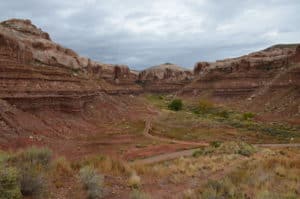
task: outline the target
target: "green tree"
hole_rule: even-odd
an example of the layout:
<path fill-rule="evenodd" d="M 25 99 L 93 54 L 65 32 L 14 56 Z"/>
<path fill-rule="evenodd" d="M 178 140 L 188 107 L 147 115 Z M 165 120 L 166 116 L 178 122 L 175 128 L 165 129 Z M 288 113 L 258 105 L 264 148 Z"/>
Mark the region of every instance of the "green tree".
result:
<path fill-rule="evenodd" d="M 172 100 L 172 101 L 168 106 L 169 109 L 174 111 L 178 111 L 182 109 L 183 105 L 182 100 L 178 99 L 176 99 Z"/>

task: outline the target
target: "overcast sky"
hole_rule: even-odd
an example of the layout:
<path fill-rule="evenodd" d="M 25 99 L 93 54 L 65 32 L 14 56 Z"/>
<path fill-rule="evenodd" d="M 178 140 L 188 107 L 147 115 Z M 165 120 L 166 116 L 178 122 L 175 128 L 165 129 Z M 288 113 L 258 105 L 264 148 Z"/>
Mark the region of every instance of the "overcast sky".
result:
<path fill-rule="evenodd" d="M 0 0 L 1 21 L 11 18 L 24 18 L 29 19 L 35 24 L 50 34 L 52 40 L 76 51 L 80 54 L 102 62 L 127 64 L 132 68 L 139 69 L 165 62 L 175 63 L 187 67 L 193 67 L 197 61 L 209 61 L 242 55 L 253 51 L 262 49 L 277 43 L 300 43 L 300 0 L 173 0 L 50 0 Z"/>

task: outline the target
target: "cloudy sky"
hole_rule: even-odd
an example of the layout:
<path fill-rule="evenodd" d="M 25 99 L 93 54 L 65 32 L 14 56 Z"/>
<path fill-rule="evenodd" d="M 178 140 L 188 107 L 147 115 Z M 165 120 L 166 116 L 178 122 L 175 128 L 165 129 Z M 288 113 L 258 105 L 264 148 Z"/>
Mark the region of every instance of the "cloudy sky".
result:
<path fill-rule="evenodd" d="M 194 63 L 201 60 L 212 61 L 224 58 L 237 56 L 265 48 L 276 43 L 300 43 L 300 0 L 172 0 L 50 0 L 46 1 L 38 0 L 0 0 L 1 21 L 11 18 L 22 18 L 31 19 L 33 23 L 49 33 L 53 40 L 86 56 L 98 61 L 110 63 L 124 63 L 135 69 L 140 69 L 161 63 L 169 62 L 178 64 L 187 67 L 193 67 Z"/>

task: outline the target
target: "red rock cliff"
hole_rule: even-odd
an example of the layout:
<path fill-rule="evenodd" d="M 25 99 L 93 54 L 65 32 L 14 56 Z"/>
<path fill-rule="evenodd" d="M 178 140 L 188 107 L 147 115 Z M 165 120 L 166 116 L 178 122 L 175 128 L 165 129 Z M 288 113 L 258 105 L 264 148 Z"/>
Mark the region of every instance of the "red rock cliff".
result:
<path fill-rule="evenodd" d="M 139 73 L 138 82 L 143 85 L 143 86 L 146 91 L 159 92 L 174 92 L 179 90 L 189 83 L 190 83 L 193 78 L 193 76 L 192 72 L 187 69 L 181 67 L 173 64 L 166 63 L 161 65 L 151 67 L 147 69 L 142 71 Z"/>
<path fill-rule="evenodd" d="M 205 62 L 200 62 L 196 64 L 194 70 L 195 76 L 195 80 L 184 88 L 184 92 L 189 93 L 193 93 L 201 96 L 209 93 L 213 98 L 218 99 L 222 102 L 238 102 L 242 108 L 255 111 L 277 112 L 282 116 L 286 114 L 289 116 L 300 116 L 300 59 L 300 45 L 277 45 L 267 49 L 249 54 L 249 55 L 231 59 L 227 59 L 211 63 Z"/>

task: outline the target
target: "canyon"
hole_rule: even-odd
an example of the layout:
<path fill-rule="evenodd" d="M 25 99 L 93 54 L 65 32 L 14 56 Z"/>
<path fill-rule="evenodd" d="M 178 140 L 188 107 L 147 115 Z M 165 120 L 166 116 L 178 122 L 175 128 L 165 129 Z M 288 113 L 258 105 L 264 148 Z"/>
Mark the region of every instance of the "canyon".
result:
<path fill-rule="evenodd" d="M 17 131 L 24 129 L 30 130 L 38 128 L 43 128 L 39 131 L 45 131 L 41 121 L 31 113 L 43 110 L 50 110 L 56 113 L 64 112 L 69 113 L 83 113 L 88 103 L 99 102 L 99 97 L 101 103 L 112 103 L 110 97 L 124 95 L 128 96 L 150 92 L 157 93 L 177 93 L 177 95 L 203 96 L 224 103 L 233 105 L 239 108 L 263 113 L 271 118 L 276 117 L 288 119 L 292 122 L 299 123 L 300 111 L 299 103 L 300 87 L 300 45 L 277 45 L 264 50 L 252 53 L 241 57 L 223 60 L 211 63 L 205 62 L 200 62 L 196 64 L 193 71 L 181 67 L 171 63 L 167 63 L 149 68 L 139 72 L 130 70 L 128 66 L 122 64 L 118 65 L 100 63 L 81 56 L 72 50 L 64 47 L 52 41 L 48 33 L 44 32 L 32 24 L 30 20 L 11 19 L 0 23 L 0 66 L 1 86 L 0 95 L 1 123 L 0 132 Z M 118 106 L 118 102 L 114 102 L 112 106 Z M 28 119 L 32 121 L 38 122 L 28 122 Z"/>
<path fill-rule="evenodd" d="M 78 179 L 78 172 L 87 165 L 92 165 L 94 169 L 100 171 L 105 183 L 101 188 L 105 198 L 132 198 L 129 193 L 143 189 L 159 198 L 169 198 L 176 195 L 180 198 L 192 189 L 201 188 L 207 183 L 205 179 L 221 180 L 248 161 L 260 163 L 278 156 L 289 159 L 291 172 L 299 172 L 293 165 L 299 165 L 299 151 L 300 107 L 300 44 L 280 44 L 244 56 L 211 62 L 203 61 L 196 63 L 193 70 L 170 63 L 165 63 L 147 68 L 141 71 L 131 70 L 128 65 L 103 63 L 81 56 L 71 49 L 65 48 L 52 40 L 50 35 L 37 27 L 29 20 L 12 19 L 0 23 L 0 149 L 4 151 L 18 151 L 31 146 L 46 147 L 52 150 L 55 158 L 62 156 L 66 157 L 53 175 L 48 170 L 51 198 L 87 198 L 87 190 L 83 188 Z M 169 104 L 175 99 L 182 99 L 183 109 L 176 111 L 170 110 Z M 138 189 L 128 182 L 133 175 L 137 178 Z M 288 179 L 294 182 L 295 173 L 291 173 Z M 145 177 L 142 184 L 138 175 Z M 265 150 L 258 147 L 274 148 Z M 68 164 L 72 165 L 68 169 L 64 168 Z M 62 168 L 63 174 L 56 172 Z M 295 195 L 300 195 L 296 190 Z"/>

